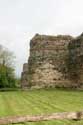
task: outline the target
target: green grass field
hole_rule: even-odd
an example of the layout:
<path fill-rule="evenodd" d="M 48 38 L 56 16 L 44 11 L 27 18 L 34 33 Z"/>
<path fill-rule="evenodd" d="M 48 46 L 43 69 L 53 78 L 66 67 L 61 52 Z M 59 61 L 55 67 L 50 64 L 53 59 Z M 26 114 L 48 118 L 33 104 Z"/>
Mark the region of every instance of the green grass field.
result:
<path fill-rule="evenodd" d="M 17 91 L 5 92 L 0 92 L 0 117 L 15 115 L 32 115 L 36 114 L 51 113 L 56 112 L 73 111 L 78 111 L 83 110 L 83 91 L 79 91 L 61 90 L 52 89 L 46 90 L 40 89 L 42 90 L 21 91 Z M 56 120 L 58 121 L 53 120 L 53 121 L 38 122 L 34 123 L 28 123 L 14 124 L 17 125 L 72 125 L 83 125 L 83 121 L 67 121 L 69 120 L 60 121 Z"/>

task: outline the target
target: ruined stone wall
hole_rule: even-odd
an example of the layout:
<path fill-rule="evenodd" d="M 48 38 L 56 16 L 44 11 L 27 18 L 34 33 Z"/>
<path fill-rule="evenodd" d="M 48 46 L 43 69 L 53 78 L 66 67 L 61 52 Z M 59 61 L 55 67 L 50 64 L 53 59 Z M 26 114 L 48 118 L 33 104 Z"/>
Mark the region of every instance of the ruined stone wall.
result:
<path fill-rule="evenodd" d="M 82 42 L 82 38 L 73 38 L 70 36 L 61 35 L 57 36 L 49 36 L 36 34 L 33 38 L 30 43 L 30 54 L 28 62 L 28 64 L 24 64 L 24 68 L 25 67 L 22 74 L 22 86 L 35 87 L 72 87 L 77 87 L 79 82 L 83 83 L 82 82 L 82 71 L 83 71 L 81 67 L 83 67 L 78 66 L 79 64 L 78 58 L 80 58 L 80 64 L 81 65 L 82 63 L 81 57 L 78 56 L 79 55 L 81 56 L 83 53 L 81 54 L 82 48 L 83 50 Z M 76 67 L 75 66 L 75 61 L 77 65 Z M 81 75 L 76 75 L 76 73 L 79 74 Z M 74 79 L 76 78 L 80 80 L 78 80 Z M 77 69 L 75 68 L 78 67 L 80 67 Z M 79 68 L 79 73 L 77 73 L 78 71 Z M 81 39 L 81 40 L 79 40 L 77 39 Z M 76 58 L 76 60 L 73 59 Z M 80 45 L 77 44 L 79 43 Z M 81 50 L 80 48 L 81 46 Z M 80 69 L 81 68 L 81 71 Z"/>
<path fill-rule="evenodd" d="M 68 46 L 68 49 L 69 53 L 67 57 L 67 61 L 65 62 L 67 62 L 68 72 L 69 73 L 67 73 L 70 80 L 71 80 L 71 84 L 75 84 L 73 85 L 76 86 L 80 88 L 82 88 L 83 86 L 83 33 L 82 35 L 76 38 L 71 41 L 70 42 Z"/>

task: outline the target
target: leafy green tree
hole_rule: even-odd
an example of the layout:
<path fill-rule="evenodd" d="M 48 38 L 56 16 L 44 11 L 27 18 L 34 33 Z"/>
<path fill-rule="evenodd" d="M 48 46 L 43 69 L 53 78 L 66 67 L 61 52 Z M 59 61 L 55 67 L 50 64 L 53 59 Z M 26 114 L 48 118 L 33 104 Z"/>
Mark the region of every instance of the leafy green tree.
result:
<path fill-rule="evenodd" d="M 15 87 L 15 78 L 14 67 L 14 63 L 15 57 L 12 52 L 11 52 L 7 49 L 2 46 L 0 46 L 0 86 L 1 88 L 6 87 Z"/>
<path fill-rule="evenodd" d="M 0 65 L 0 87 L 4 87 L 8 86 L 8 81 L 6 75 L 6 67 L 2 65 Z"/>

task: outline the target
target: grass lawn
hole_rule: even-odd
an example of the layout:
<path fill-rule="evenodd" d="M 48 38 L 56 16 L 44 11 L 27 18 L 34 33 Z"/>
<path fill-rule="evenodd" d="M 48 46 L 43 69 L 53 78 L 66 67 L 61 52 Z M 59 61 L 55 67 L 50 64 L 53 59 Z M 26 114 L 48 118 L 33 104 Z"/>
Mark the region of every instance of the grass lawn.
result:
<path fill-rule="evenodd" d="M 41 89 L 41 90 L 21 91 L 17 91 L 5 92 L 0 92 L 0 117 L 6 116 L 17 115 L 31 115 L 36 114 L 51 113 L 56 112 L 73 111 L 78 111 L 83 110 L 83 91 L 63 90 L 59 90 L 53 89 L 45 90 Z M 52 121 L 39 122 L 33 123 L 15 124 L 16 125 L 72 125 L 83 125 L 83 121 L 67 121 L 69 120 L 59 121 L 54 120 Z"/>

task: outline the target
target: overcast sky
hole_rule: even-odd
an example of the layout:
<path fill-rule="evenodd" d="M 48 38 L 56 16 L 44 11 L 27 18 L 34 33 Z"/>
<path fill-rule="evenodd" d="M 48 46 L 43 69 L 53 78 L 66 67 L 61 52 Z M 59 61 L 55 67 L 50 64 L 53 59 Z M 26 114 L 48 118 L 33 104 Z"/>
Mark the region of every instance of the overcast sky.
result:
<path fill-rule="evenodd" d="M 16 73 L 19 77 L 22 70 L 22 66 L 24 62 L 27 62 L 29 54 L 29 42 L 31 38 L 36 34 L 34 33 L 45 34 L 55 35 L 60 34 L 69 34 L 75 36 L 80 35 L 83 31 L 83 0 L 0 0 L 0 44 L 1 44 L 5 46 L 14 52 L 16 56 Z"/>

